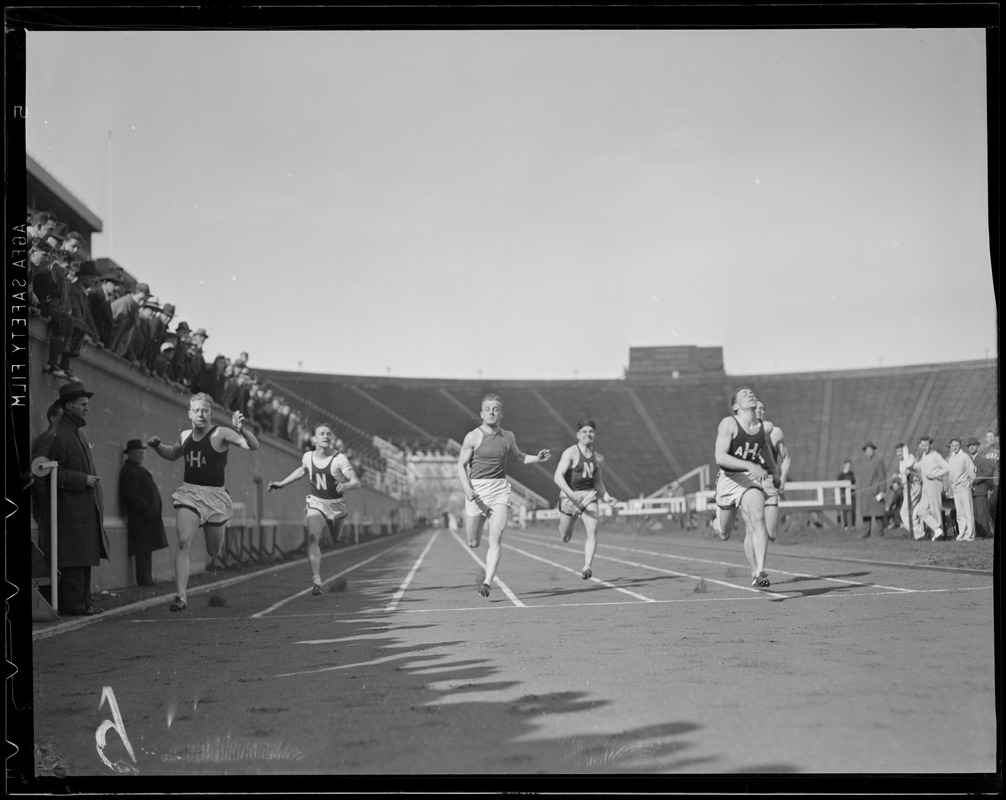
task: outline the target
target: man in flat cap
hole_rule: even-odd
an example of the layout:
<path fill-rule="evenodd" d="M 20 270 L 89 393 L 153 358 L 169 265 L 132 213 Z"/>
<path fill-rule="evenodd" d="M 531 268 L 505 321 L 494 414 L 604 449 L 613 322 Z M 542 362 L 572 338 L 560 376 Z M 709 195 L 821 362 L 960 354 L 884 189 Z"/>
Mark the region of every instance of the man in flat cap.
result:
<path fill-rule="evenodd" d="M 92 394 L 79 381 L 60 385 L 58 401 L 64 412 L 57 423 L 45 457 L 58 463 L 57 478 L 57 563 L 61 576 L 59 587 L 59 612 L 68 615 L 94 615 L 102 611 L 91 604 L 91 569 L 99 564 L 101 558 L 108 559 L 110 550 L 103 524 L 103 495 L 91 453 L 91 446 L 83 430 Z M 42 542 L 46 551 L 49 547 L 48 488 L 43 508 Z"/>
<path fill-rule="evenodd" d="M 128 555 L 135 558 L 136 583 L 140 586 L 148 586 L 154 583 L 152 571 L 152 552 L 169 546 L 162 516 L 162 499 L 153 476 L 143 465 L 146 447 L 141 439 L 130 439 L 124 448 L 125 459 L 119 478 L 119 497 L 127 518 Z"/>
<path fill-rule="evenodd" d="M 861 516 L 866 530 L 859 538 L 868 538 L 872 535 L 873 524 L 876 520 L 878 535 L 883 536 L 885 511 L 883 502 L 888 483 L 887 469 L 882 459 L 876 455 L 876 445 L 871 441 L 867 441 L 862 450 L 866 455 L 857 471 L 860 483 L 857 487 L 857 499 Z"/>

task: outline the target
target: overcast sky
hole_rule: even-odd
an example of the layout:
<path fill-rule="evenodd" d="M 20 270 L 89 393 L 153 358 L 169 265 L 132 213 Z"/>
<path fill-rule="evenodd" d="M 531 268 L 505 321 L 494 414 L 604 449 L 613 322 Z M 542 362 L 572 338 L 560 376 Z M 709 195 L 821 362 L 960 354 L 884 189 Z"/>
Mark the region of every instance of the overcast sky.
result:
<path fill-rule="evenodd" d="M 250 351 L 252 367 L 411 377 L 520 379 L 621 377 L 633 346 L 723 346 L 727 372 L 738 375 L 887 366 L 997 357 L 997 320 L 989 254 L 984 30 L 592 30 L 588 31 L 27 32 L 27 151 L 104 222 L 92 253 L 113 258 L 178 309 L 176 319 L 209 330 L 208 356 Z"/>

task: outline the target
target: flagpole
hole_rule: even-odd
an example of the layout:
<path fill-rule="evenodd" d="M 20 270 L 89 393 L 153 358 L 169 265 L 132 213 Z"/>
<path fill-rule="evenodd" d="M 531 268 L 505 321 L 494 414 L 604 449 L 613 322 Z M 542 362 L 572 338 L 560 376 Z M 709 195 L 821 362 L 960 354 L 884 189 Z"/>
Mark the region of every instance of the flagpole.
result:
<path fill-rule="evenodd" d="M 112 131 L 108 131 L 107 148 L 107 165 L 108 173 L 107 177 L 108 187 L 108 256 L 111 261 L 113 257 L 114 231 L 113 228 L 113 180 L 112 157 Z"/>

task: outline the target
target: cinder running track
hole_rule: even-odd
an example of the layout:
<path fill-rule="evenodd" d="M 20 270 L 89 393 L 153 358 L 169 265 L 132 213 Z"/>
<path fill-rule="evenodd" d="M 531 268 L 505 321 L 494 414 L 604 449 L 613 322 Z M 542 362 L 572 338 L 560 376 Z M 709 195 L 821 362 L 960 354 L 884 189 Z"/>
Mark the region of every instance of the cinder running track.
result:
<path fill-rule="evenodd" d="M 473 551 L 443 528 L 393 536 L 325 554 L 326 593 L 311 597 L 306 560 L 192 593 L 186 613 L 169 614 L 166 600 L 154 607 L 125 609 L 79 628 L 33 642 L 35 740 L 48 764 L 76 777 L 130 771 L 141 775 L 216 774 L 739 773 L 989 773 L 997 771 L 992 573 L 835 559 L 796 546 L 769 551 L 770 590 L 753 590 L 739 541 L 710 541 L 682 535 L 603 530 L 591 581 L 581 580 L 582 529 L 565 545 L 552 527 L 507 530 L 500 573 L 488 601 L 475 593 L 487 545 Z M 117 722 L 133 752 L 113 729 L 100 750 L 95 732 Z"/>

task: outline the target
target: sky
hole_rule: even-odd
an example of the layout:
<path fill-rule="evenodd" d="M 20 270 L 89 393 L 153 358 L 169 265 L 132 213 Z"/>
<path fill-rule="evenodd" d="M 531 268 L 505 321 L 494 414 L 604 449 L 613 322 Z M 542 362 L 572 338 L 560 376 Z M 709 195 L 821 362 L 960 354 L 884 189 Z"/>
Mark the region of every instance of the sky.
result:
<path fill-rule="evenodd" d="M 93 257 L 111 257 L 178 310 L 174 321 L 208 329 L 207 356 L 249 351 L 252 369 L 447 379 L 621 379 L 632 347 L 687 345 L 723 348 L 727 374 L 746 375 L 851 369 L 997 358 L 997 315 L 989 253 L 985 39 L 982 29 L 196 31 L 28 31 L 26 151 L 104 222 L 91 244 Z"/>

